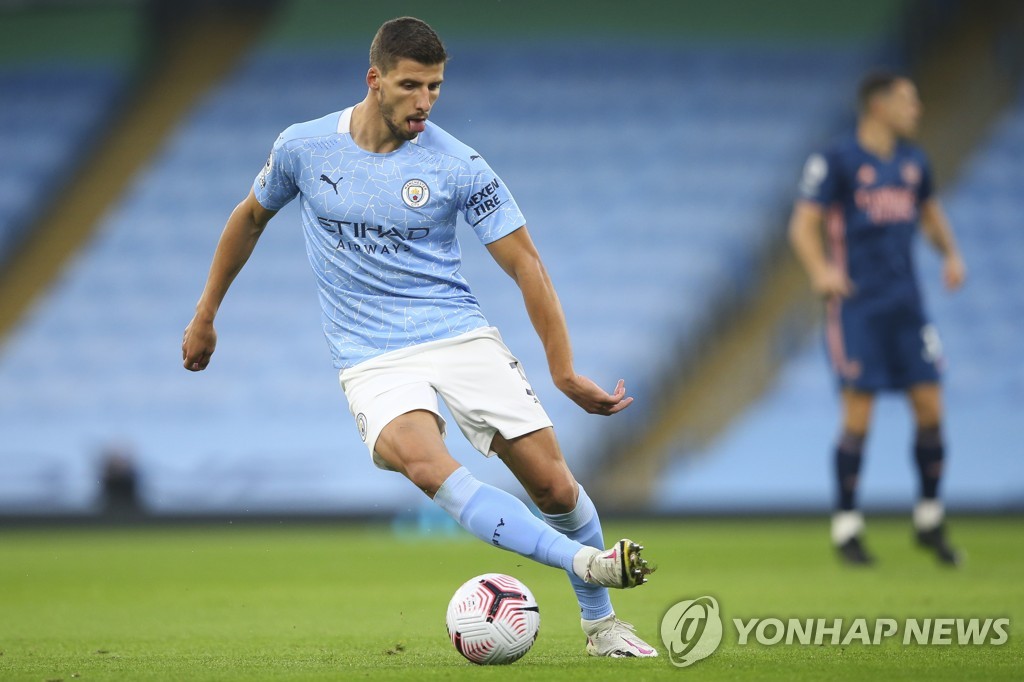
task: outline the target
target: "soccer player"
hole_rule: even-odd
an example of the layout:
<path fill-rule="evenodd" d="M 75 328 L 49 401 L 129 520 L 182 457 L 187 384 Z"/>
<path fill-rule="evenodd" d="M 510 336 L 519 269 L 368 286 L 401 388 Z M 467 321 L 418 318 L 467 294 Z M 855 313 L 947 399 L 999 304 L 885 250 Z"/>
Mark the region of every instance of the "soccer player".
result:
<path fill-rule="evenodd" d="M 859 472 L 875 396 L 880 391 L 905 391 L 917 423 L 913 451 L 920 482 L 920 498 L 912 512 L 918 544 L 934 552 L 940 562 L 956 565 L 959 554 L 948 545 L 944 529 L 944 510 L 938 495 L 944 460 L 940 379 L 941 349 L 936 329 L 926 318 L 914 268 L 912 249 L 918 226 L 943 256 L 943 278 L 950 291 L 962 286 L 966 270 L 942 207 L 934 192 L 931 170 L 923 150 L 907 141 L 915 134 L 922 108 L 913 81 L 881 71 L 864 77 L 858 91 L 859 119 L 855 130 L 807 160 L 790 226 L 790 240 L 816 291 L 826 299 L 826 342 L 841 391 L 842 427 L 834 455 L 838 508 L 832 519 L 831 535 L 842 559 L 853 564 L 870 564 L 873 560 L 862 539 L 864 520 L 856 505 Z M 827 222 L 828 257 L 821 236 L 822 222 Z"/>
<path fill-rule="evenodd" d="M 568 469 L 547 416 L 520 365 L 484 317 L 460 270 L 456 220 L 461 214 L 497 263 L 520 287 L 527 312 L 543 344 L 554 384 L 588 413 L 611 416 L 630 405 L 622 380 L 610 394 L 575 371 L 568 330 L 556 293 L 509 190 L 479 154 L 428 120 L 441 88 L 448 54 L 436 33 L 423 21 L 406 16 L 383 23 L 371 43 L 366 97 L 353 107 L 289 127 L 280 135 L 246 198 L 232 211 L 222 234 L 195 315 L 185 330 L 182 348 L 185 369 L 205 370 L 217 344 L 213 320 L 229 286 L 243 266 L 272 216 L 298 196 L 308 256 L 317 281 L 324 329 L 355 424 L 376 467 L 402 473 L 473 535 L 488 543 L 568 572 L 580 605 L 587 652 L 598 657 L 652 657 L 658 655 L 613 610 L 607 589 L 642 585 L 653 568 L 640 556 L 642 546 L 624 538 L 605 551 L 600 521 L 593 503 Z M 463 434 L 485 457 L 496 453 L 515 475 L 544 516 L 541 521 L 514 495 L 479 481 L 450 455 L 444 444 L 446 425 L 439 412 L 438 395 L 446 402 Z"/>

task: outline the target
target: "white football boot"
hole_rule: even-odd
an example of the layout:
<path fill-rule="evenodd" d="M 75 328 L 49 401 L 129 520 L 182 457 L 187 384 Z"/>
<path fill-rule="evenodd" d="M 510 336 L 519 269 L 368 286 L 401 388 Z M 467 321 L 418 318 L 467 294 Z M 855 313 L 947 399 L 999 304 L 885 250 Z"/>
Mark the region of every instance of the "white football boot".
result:
<path fill-rule="evenodd" d="M 598 620 L 591 620 L 581 619 L 581 625 L 587 637 L 586 651 L 592 656 L 598 656 L 618 658 L 641 657 L 657 657 L 658 653 L 654 648 L 635 635 L 633 626 L 616 618 L 614 613 L 606 617 Z"/>
<path fill-rule="evenodd" d="M 656 569 L 640 556 L 643 546 L 623 538 L 608 550 L 585 547 L 575 556 L 573 563 L 574 572 L 585 582 L 611 588 L 632 588 L 647 582 L 647 576 Z"/>

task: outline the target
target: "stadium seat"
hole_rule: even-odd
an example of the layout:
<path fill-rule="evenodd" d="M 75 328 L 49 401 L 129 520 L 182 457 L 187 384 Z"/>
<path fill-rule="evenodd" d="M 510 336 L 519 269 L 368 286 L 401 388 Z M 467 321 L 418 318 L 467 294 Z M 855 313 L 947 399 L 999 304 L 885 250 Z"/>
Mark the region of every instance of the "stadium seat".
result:
<path fill-rule="evenodd" d="M 50 203 L 49 198 L 58 195 L 74 176 L 85 153 L 91 149 L 97 134 L 110 121 L 127 81 L 126 65 L 102 62 L 82 64 L 58 60 L 53 63 L 0 64 L 0 147 L 7 162 L 0 166 L 0 266 L 9 258 L 35 220 L 39 219 Z"/>
<path fill-rule="evenodd" d="M 940 259 L 922 244 L 917 255 L 926 304 L 940 330 L 946 359 L 945 400 L 947 404 L 946 438 L 949 446 L 948 473 L 943 482 L 944 495 L 950 507 L 979 510 L 1019 509 L 1024 503 L 1024 460 L 1019 456 L 1024 433 L 1019 410 L 1024 401 L 1024 364 L 1019 360 L 1024 333 L 1024 277 L 1019 262 L 1024 249 L 1024 233 L 1020 229 L 1022 201 L 1020 178 L 1024 178 L 1024 154 L 1019 153 L 1024 135 L 1024 101 L 1017 101 L 994 126 L 989 139 L 977 149 L 960 178 L 942 195 L 970 271 L 967 286 L 952 296 L 942 288 Z M 775 386 L 708 447 L 696 451 L 678 444 L 654 494 L 664 512 L 717 509 L 730 512 L 767 509 L 824 511 L 832 505 L 831 451 L 839 410 L 830 382 L 823 344 L 818 338 L 784 366 Z M 908 509 L 917 491 L 908 448 L 912 437 L 907 408 L 895 397 L 886 397 L 879 403 L 869 440 L 861 495 L 868 509 Z"/>
<path fill-rule="evenodd" d="M 0 443 L 0 479 L 15 443 L 32 442 L 35 450 L 76 470 L 107 442 L 127 443 L 137 455 L 147 504 L 159 512 L 345 510 L 372 503 L 380 511 L 404 508 L 418 495 L 398 494 L 400 480 L 373 469 L 354 427 L 321 336 L 318 306 L 294 204 L 275 219 L 231 291 L 218 319 L 219 347 L 210 369 L 196 376 L 181 370 L 179 346 L 225 218 L 247 189 L 279 132 L 290 124 L 342 108 L 363 97 L 364 53 L 282 50 L 269 45 L 259 48 L 187 117 L 101 225 L 96 237 L 0 351 L 0 431 L 15 436 Z M 751 265 L 772 238 L 804 157 L 842 109 L 842 93 L 871 53 L 866 47 L 644 47 L 613 55 L 598 47 L 534 46 L 494 50 L 456 44 L 459 56 L 448 68 L 444 95 L 431 119 L 477 148 L 512 188 L 555 281 L 573 332 L 578 369 L 610 389 L 620 377 L 637 397 L 651 397 L 666 369 L 677 365 L 679 350 L 700 336 L 720 299 L 750 284 Z M 515 285 L 498 269 L 468 229 L 462 228 L 463 270 L 489 317 L 521 360 L 556 426 L 568 460 L 583 478 L 616 422 L 587 415 L 554 389 Z M 485 480 L 509 485 L 512 477 L 495 462 L 482 462 L 454 432 L 448 443 Z M 679 95 L 638 101 L 634 73 L 644 71 L 652 91 Z M 41 478 L 18 468 L 27 486 Z M 557 80 L 549 72 L 553 59 L 561 63 Z M 87 496 L 66 503 L 86 510 Z M 19 506 L 0 491 L 0 506 Z M 78 483 L 95 489 L 94 475 Z"/>

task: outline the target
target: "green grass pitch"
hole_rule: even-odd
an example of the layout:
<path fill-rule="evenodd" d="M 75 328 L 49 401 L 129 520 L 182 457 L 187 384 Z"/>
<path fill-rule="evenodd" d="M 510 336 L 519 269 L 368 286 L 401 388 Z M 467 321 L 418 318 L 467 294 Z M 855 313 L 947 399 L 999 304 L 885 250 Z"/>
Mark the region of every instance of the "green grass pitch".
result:
<path fill-rule="evenodd" d="M 620 521 L 605 524 L 608 539 L 627 535 L 642 542 L 660 567 L 647 586 L 614 595 L 617 612 L 663 653 L 657 660 L 598 660 L 585 655 L 575 602 L 564 575 L 468 538 L 398 538 L 385 525 L 231 525 L 105 529 L 0 529 L 0 680 L 338 680 L 343 679 L 688 680 L 1007 680 L 1024 678 L 1024 651 L 1019 638 L 1024 616 L 1024 526 L 1019 518 L 953 518 L 952 537 L 968 554 L 966 565 L 958 570 L 944 569 L 909 543 L 909 524 L 901 519 L 869 521 L 869 540 L 881 563 L 868 571 L 838 566 L 829 548 L 824 519 Z M 1000 646 L 905 646 L 897 640 L 881 645 L 738 645 L 732 618 L 936 617 L 1010 617 L 1009 642 Z M 541 634 L 531 653 L 512 666 L 481 668 L 464 661 L 448 643 L 444 622 L 445 605 L 456 587 L 471 576 L 491 571 L 514 574 L 530 586 L 541 606 Z M 726 623 L 723 644 L 713 656 L 683 670 L 670 665 L 659 637 L 660 618 L 674 602 L 706 594 L 718 598 Z"/>

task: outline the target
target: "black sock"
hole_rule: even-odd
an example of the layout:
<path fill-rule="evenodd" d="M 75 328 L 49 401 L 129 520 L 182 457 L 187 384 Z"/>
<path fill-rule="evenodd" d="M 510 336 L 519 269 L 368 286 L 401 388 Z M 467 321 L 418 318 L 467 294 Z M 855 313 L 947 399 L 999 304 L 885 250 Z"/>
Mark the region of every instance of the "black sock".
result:
<path fill-rule="evenodd" d="M 937 498 L 944 462 L 944 446 L 940 427 L 937 425 L 932 427 L 919 427 L 916 434 L 914 449 L 914 454 L 919 474 L 921 499 L 933 499 Z"/>
<path fill-rule="evenodd" d="M 850 511 L 856 508 L 855 501 L 861 465 L 865 435 L 844 431 L 835 450 L 835 469 L 838 497 L 838 508 L 842 511 Z"/>

